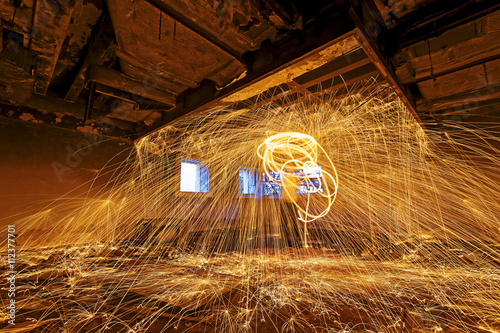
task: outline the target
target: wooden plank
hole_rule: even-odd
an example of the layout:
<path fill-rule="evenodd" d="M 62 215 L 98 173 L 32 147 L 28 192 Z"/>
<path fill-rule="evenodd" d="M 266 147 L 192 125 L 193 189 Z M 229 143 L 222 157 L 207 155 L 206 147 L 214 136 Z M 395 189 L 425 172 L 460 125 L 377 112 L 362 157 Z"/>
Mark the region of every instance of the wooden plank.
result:
<path fill-rule="evenodd" d="M 264 107 L 264 108 L 271 107 L 271 105 L 280 106 L 284 107 L 284 106 L 293 104 L 297 103 L 296 99 L 293 95 L 297 94 L 301 94 L 293 89 L 290 90 L 280 94 L 277 94 L 270 98 L 259 102 L 254 105 L 251 105 L 252 108 L 257 108 L 265 106 Z M 290 95 L 293 100 L 289 99 L 288 99 Z M 310 94 L 308 95 L 312 96 L 314 95 Z"/>
<path fill-rule="evenodd" d="M 439 77 L 451 74 L 458 74 L 456 73 L 465 69 L 469 69 L 473 67 L 480 66 L 484 67 L 485 66 L 489 66 L 494 63 L 500 59 L 500 53 L 491 57 L 483 58 L 480 59 L 471 63 L 464 64 L 458 67 L 454 67 L 450 70 L 440 71 L 431 75 L 417 79 L 415 83 L 419 83 L 428 80 L 440 78 Z"/>
<path fill-rule="evenodd" d="M 172 93 L 154 88 L 114 70 L 105 67 L 100 65 L 90 65 L 86 72 L 86 82 L 92 81 L 136 95 L 152 99 L 163 103 L 167 105 L 174 106 L 176 103 L 176 96 Z"/>
<path fill-rule="evenodd" d="M 107 13 L 104 13 L 101 19 L 101 23 L 90 46 L 84 61 L 81 66 L 71 86 L 65 96 L 64 100 L 70 102 L 75 102 L 85 85 L 85 74 L 89 65 L 94 64 L 100 64 L 112 58 L 114 54 L 115 46 L 113 39 L 114 34 L 110 19 Z"/>
<path fill-rule="evenodd" d="M 291 90 L 288 90 L 273 94 L 273 95 L 267 98 L 261 99 L 257 99 L 257 102 L 256 102 L 250 106 L 253 108 L 257 108 L 267 104 L 286 97 L 297 92 L 293 89 L 289 89 Z"/>
<path fill-rule="evenodd" d="M 486 85 L 486 76 L 485 67 L 479 65 L 465 69 L 446 75 L 424 81 L 417 84 L 423 97 L 427 100 L 431 100 L 464 92 L 474 91 L 476 89 Z"/>
<path fill-rule="evenodd" d="M 320 67 L 335 59 L 343 56 L 345 52 L 349 52 L 360 48 L 359 44 L 356 40 L 354 34 L 350 34 L 340 43 L 332 43 L 305 58 L 302 57 L 290 62 L 288 66 L 277 71 L 269 72 L 265 75 L 257 82 L 246 87 L 222 100 L 224 102 L 238 102 L 247 98 L 263 92 L 280 84 L 290 82 L 294 79 Z"/>
<path fill-rule="evenodd" d="M 309 98 L 308 98 L 304 100 L 301 99 L 301 97 L 305 97 L 296 91 L 292 97 L 294 99 L 281 98 L 276 101 L 275 102 L 272 106 L 275 107 L 280 107 L 284 108 L 300 103 L 306 103 L 306 101 L 311 101 L 316 102 Z M 313 96 L 317 98 L 317 97 L 311 94 L 308 95 Z"/>
<path fill-rule="evenodd" d="M 125 101 L 129 102 L 134 105 L 138 105 L 138 101 L 142 99 L 142 97 L 139 97 L 135 95 L 129 94 L 124 94 L 124 92 L 120 90 L 107 86 L 98 83 L 96 87 L 96 92 L 100 93 L 101 95 L 99 96 L 105 96 L 117 98 Z"/>
<path fill-rule="evenodd" d="M 339 88 L 348 84 L 367 79 L 373 76 L 380 75 L 380 72 L 376 66 L 370 62 L 365 65 L 354 69 L 341 75 L 338 75 L 309 87 L 307 89 L 313 93 L 319 93 L 325 89 L 335 89 Z"/>
<path fill-rule="evenodd" d="M 0 86 L 2 87 L 0 90 L 0 95 L 2 99 L 14 101 L 21 103 L 31 97 L 32 95 L 34 83 L 34 78 L 31 74 L 31 68 L 34 59 L 32 53 L 28 50 L 16 44 L 7 42 L 2 51 L 0 57 Z"/>
<path fill-rule="evenodd" d="M 490 85 L 485 87 L 484 87 L 467 92 L 448 96 L 431 100 L 426 100 L 419 103 L 418 107 L 421 112 L 438 113 L 454 113 L 461 111 L 471 110 L 486 105 L 493 103 L 497 103 L 497 100 L 500 99 L 500 85 Z"/>
<path fill-rule="evenodd" d="M 38 0 L 36 8 L 36 13 L 33 29 L 35 33 L 33 37 L 32 50 L 37 53 L 35 76 L 35 92 L 42 95 L 46 94 L 68 29 L 76 0 L 65 1 L 64 4 L 48 0 Z"/>
<path fill-rule="evenodd" d="M 377 71 L 376 75 L 368 77 L 368 76 L 361 78 L 350 84 L 343 85 L 342 87 L 333 87 L 333 89 L 324 89 L 322 92 L 318 92 L 318 96 L 323 100 L 328 100 L 329 98 L 338 99 L 344 98 L 352 94 L 362 93 L 363 91 L 367 91 L 366 85 L 364 84 L 368 81 L 371 81 L 370 85 L 374 84 L 377 85 L 387 84 L 387 83 L 381 74 Z"/>
<path fill-rule="evenodd" d="M 446 74 L 479 64 L 497 59 L 500 55 L 500 45 L 498 41 L 500 38 L 500 11 L 492 14 L 475 21 L 448 31 L 439 36 L 413 45 L 403 49 L 397 54 L 395 58 L 397 62 L 403 65 L 396 68 L 396 72 L 402 83 L 426 81 L 431 78 Z"/>
<path fill-rule="evenodd" d="M 358 82 L 371 79 L 381 75 L 378 69 L 373 71 L 372 71 L 362 75 L 347 80 L 343 80 L 341 81 L 343 82 L 328 86 L 321 86 L 321 88 L 316 90 L 313 95 L 320 96 L 321 96 L 328 92 L 333 93 L 349 86 Z M 378 79 L 377 82 L 379 81 Z"/>
<path fill-rule="evenodd" d="M 400 19 L 395 28 L 388 31 L 387 40 L 394 41 L 396 46 L 405 47 L 440 35 L 444 32 L 454 28 L 468 23 L 496 11 L 500 8 L 500 2 L 497 0 L 484 0 L 480 1 L 462 0 L 455 0 L 452 7 L 445 1 L 436 1 L 427 5 L 422 6 L 409 15 Z"/>
<path fill-rule="evenodd" d="M 336 76 L 342 75 L 355 69 L 371 63 L 371 61 L 363 52 L 359 52 L 360 56 L 354 59 L 354 62 L 350 63 L 347 60 L 343 61 L 346 64 L 339 64 L 339 66 L 334 66 L 337 68 L 327 68 L 332 66 L 326 66 L 322 69 L 325 74 L 317 76 L 316 78 L 307 81 L 301 82 L 301 77 L 294 79 L 294 81 L 299 83 L 305 87 L 309 87 L 314 85 L 328 80 Z M 340 59 L 346 59 L 344 56 Z"/>

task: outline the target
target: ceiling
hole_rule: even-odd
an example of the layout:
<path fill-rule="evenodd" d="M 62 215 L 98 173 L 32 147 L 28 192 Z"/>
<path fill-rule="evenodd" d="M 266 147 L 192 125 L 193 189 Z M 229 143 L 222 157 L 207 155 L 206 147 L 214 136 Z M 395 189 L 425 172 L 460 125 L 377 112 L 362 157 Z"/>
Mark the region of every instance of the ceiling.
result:
<path fill-rule="evenodd" d="M 453 5 L 443 0 L 292 1 L 278 0 L 128 0 L 0 0 L 1 35 L 0 50 L 0 116 L 35 123 L 135 140 L 187 114 L 216 106 L 237 108 L 267 104 L 286 105 L 301 97 L 311 103 L 321 103 L 324 95 L 338 90 L 337 96 L 354 91 L 363 80 L 389 84 L 423 126 L 439 128 L 448 119 L 489 122 L 498 118 L 500 103 L 500 4 L 496 1 L 456 1 Z"/>

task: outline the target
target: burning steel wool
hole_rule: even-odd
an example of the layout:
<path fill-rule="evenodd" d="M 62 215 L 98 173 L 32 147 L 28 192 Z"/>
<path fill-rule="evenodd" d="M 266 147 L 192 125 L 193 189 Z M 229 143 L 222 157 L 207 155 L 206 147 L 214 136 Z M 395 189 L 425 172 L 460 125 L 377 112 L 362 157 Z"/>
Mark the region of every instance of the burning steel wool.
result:
<path fill-rule="evenodd" d="M 20 246 L 16 264 L 17 304 L 16 326 L 7 328 L 13 332 L 391 332 L 500 332 L 500 202 L 498 132 L 484 132 L 449 122 L 434 130 L 421 128 L 394 94 L 382 87 L 367 86 L 350 95 L 315 104 L 304 101 L 284 108 L 271 105 L 240 110 L 220 109 L 184 118 L 138 141 L 135 149 L 108 186 L 98 189 L 86 199 L 58 198 L 44 210 L 16 223 Z M 0 329 L 8 327 L 6 306 L 2 306 Z"/>
<path fill-rule="evenodd" d="M 304 222 L 311 222 L 319 218 L 327 215 L 336 197 L 338 184 L 338 177 L 334 165 L 322 147 L 311 136 L 299 133 L 291 133 L 287 132 L 273 135 L 265 140 L 259 147 L 257 151 L 258 156 L 263 160 L 263 168 L 267 176 L 275 183 L 280 184 L 280 180 L 286 191 L 287 198 L 293 198 L 292 201 L 298 209 L 299 219 Z M 318 215 L 311 214 L 309 211 L 309 204 L 311 200 L 316 199 L 316 196 L 327 199 L 327 204 L 325 209 Z M 301 207 L 295 198 L 295 194 L 301 179 L 305 184 L 305 190 L 307 197 L 307 205 L 305 208 Z M 324 167 L 319 170 L 318 157 L 318 153 L 322 154 L 327 166 L 332 170 L 333 175 L 326 171 Z M 280 175 L 281 179 L 275 179 L 274 173 Z M 261 155 L 260 151 L 264 146 L 266 147 Z M 327 184 L 331 184 L 331 188 Z"/>

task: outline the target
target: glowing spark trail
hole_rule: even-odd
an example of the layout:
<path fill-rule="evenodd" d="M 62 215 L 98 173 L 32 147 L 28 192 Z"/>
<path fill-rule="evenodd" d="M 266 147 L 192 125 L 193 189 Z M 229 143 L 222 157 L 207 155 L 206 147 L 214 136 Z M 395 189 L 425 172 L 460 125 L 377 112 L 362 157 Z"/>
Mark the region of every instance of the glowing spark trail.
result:
<path fill-rule="evenodd" d="M 282 179 L 288 197 L 298 209 L 299 219 L 304 222 L 311 222 L 327 214 L 336 198 L 338 186 L 338 178 L 336 170 L 330 158 L 324 150 L 316 141 L 313 137 L 300 133 L 287 132 L 273 135 L 265 140 L 257 149 L 257 154 L 263 161 L 263 167 L 267 176 L 274 182 L 279 182 L 279 180 L 275 179 L 272 173 L 278 171 Z M 305 209 L 295 198 L 295 193 L 299 182 L 298 175 L 302 175 L 303 180 L 306 185 L 306 192 L 307 196 Z M 326 206 L 324 210 L 317 214 L 312 214 L 309 209 L 311 201 L 318 196 L 326 199 Z M 319 182 L 313 182 L 311 175 L 310 170 L 319 170 Z M 320 155 L 323 161 L 328 163 L 318 163 Z M 333 170 L 330 172 L 325 170 Z"/>
<path fill-rule="evenodd" d="M 162 332 L 218 333 L 275 332 L 361 333 L 442 332 L 452 333 L 500 331 L 500 133 L 498 124 L 489 124 L 488 131 L 450 121 L 422 128 L 388 88 L 368 84 L 343 97 L 322 97 L 325 103 L 313 104 L 303 100 L 283 108 L 272 104 L 239 110 L 217 109 L 186 117 L 138 141 L 128 159 L 119 165 L 111 181 L 82 198 L 69 195 L 49 202 L 46 208 L 15 221 L 19 244 L 16 260 L 16 332 L 112 333 L 117 332 L 157 333 Z M 4 277 L 0 283 L 0 331 L 10 331 L 4 293 L 9 288 Z M 191 181 L 189 191 L 181 191 L 181 178 Z M 1 257 L 0 273 L 7 274 L 6 256 Z"/>

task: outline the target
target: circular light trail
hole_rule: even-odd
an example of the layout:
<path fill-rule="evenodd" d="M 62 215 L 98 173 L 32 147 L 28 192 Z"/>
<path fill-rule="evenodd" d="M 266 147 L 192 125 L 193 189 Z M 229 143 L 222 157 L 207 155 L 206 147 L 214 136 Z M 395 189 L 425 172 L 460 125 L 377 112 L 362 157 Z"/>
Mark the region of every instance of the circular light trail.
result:
<path fill-rule="evenodd" d="M 283 132 L 267 138 L 257 149 L 257 154 L 262 160 L 264 170 L 266 175 L 272 182 L 279 183 L 283 186 L 288 199 L 297 207 L 300 221 L 311 222 L 328 214 L 336 198 L 338 187 L 338 176 L 332 160 L 318 142 L 310 135 L 294 132 Z M 305 202 L 293 195 L 297 190 L 299 183 L 302 183 L 307 196 Z M 312 209 L 313 205 L 322 209 Z"/>

